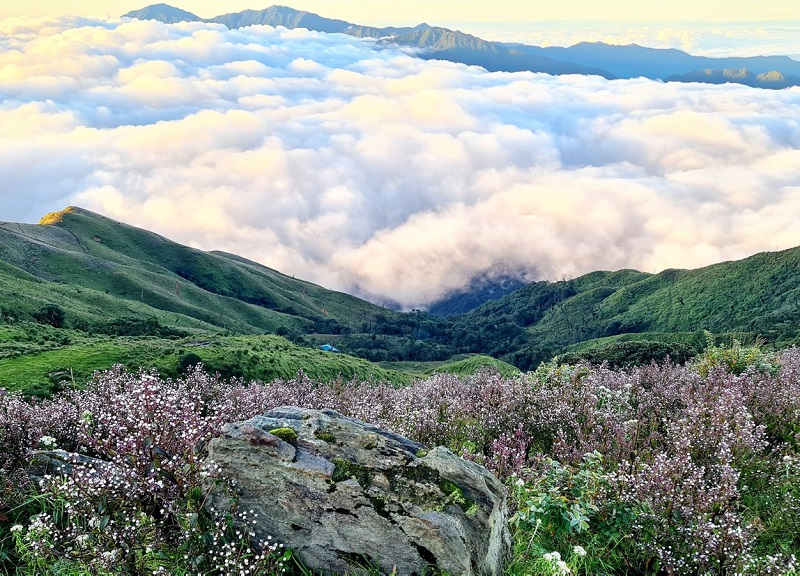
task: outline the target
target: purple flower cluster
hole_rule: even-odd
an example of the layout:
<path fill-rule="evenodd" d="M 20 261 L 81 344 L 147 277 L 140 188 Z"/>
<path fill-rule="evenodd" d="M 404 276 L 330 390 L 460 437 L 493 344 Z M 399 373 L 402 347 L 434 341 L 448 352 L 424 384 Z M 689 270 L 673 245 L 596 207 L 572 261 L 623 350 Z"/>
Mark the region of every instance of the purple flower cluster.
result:
<path fill-rule="evenodd" d="M 98 375 L 82 390 L 69 391 L 53 400 L 32 405 L 13 393 L 0 395 L 0 464 L 5 482 L 46 442 L 110 463 L 115 471 L 109 476 L 86 470 L 82 475 L 52 475 L 40 488 L 68 502 L 68 513 L 86 523 L 99 522 L 109 516 L 101 532 L 115 535 L 102 550 L 131 549 L 146 538 L 143 532 L 159 532 L 161 542 L 171 537 L 163 526 L 179 525 L 187 518 L 186 495 L 218 471 L 204 465 L 205 444 L 228 422 L 243 420 L 281 405 L 332 409 L 402 434 L 426 445 L 444 445 L 462 456 L 482 463 L 500 476 L 536 486 L 543 456 L 571 467 L 580 466 L 587 454 L 602 454 L 604 487 L 598 496 L 641 511 L 631 524 L 630 540 L 639 542 L 640 561 L 670 573 L 742 573 L 792 567 L 800 542 L 785 537 L 764 527 L 797 516 L 798 495 L 788 494 L 800 481 L 797 463 L 800 440 L 800 350 L 791 349 L 779 354 L 777 371 L 751 370 L 735 375 L 716 365 L 702 377 L 695 367 L 667 364 L 620 371 L 600 367 L 547 364 L 528 374 L 508 379 L 488 370 L 465 378 L 440 373 L 403 388 L 369 381 L 316 382 L 301 373 L 294 380 L 265 383 L 226 382 L 195 369 L 179 380 L 165 380 L 149 372 L 134 374 L 117 369 Z M 98 515 L 95 499 L 104 497 L 130 518 L 140 518 L 140 524 L 115 525 L 118 515 Z M 93 531 L 72 522 L 68 539 L 75 543 Z M 66 530 L 40 517 L 25 530 Z M 756 494 L 747 483 L 767 487 Z M 760 498 L 762 494 L 774 499 L 768 506 Z M 607 522 L 597 513 L 591 521 Z M 199 514 L 199 504 L 188 512 Z"/>

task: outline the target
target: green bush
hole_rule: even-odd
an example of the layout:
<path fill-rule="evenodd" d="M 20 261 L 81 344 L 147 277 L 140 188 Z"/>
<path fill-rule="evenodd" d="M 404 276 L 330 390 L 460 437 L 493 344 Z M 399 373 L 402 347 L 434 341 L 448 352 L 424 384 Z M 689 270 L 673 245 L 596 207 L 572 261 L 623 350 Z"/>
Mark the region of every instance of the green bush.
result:
<path fill-rule="evenodd" d="M 188 353 L 181 356 L 178 361 L 177 369 L 180 374 L 185 374 L 189 369 L 194 367 L 201 363 L 202 363 L 202 358 L 198 355 L 194 353 Z"/>
<path fill-rule="evenodd" d="M 707 348 L 698 358 L 696 364 L 696 369 L 701 376 L 706 377 L 713 367 L 720 366 L 730 373 L 736 375 L 740 375 L 749 369 L 765 374 L 776 375 L 780 365 L 777 354 L 770 352 L 765 352 L 761 347 L 761 343 L 757 341 L 751 346 L 743 346 L 738 339 L 733 338 L 730 346 L 723 345 L 717 345 L 713 334 L 706 332 Z"/>
<path fill-rule="evenodd" d="M 642 558 L 633 538 L 635 521 L 645 505 L 632 505 L 615 497 L 611 474 L 604 469 L 602 455 L 596 451 L 585 455 L 577 467 L 566 465 L 549 458 L 543 458 L 526 478 L 512 479 L 512 500 L 517 510 L 511 521 L 515 531 L 515 548 L 514 559 L 507 571 L 511 574 L 621 574 L 629 572 L 635 567 L 644 570 L 650 559 Z"/>
<path fill-rule="evenodd" d="M 63 327 L 65 319 L 65 311 L 60 306 L 53 304 L 47 304 L 33 314 L 34 319 L 41 324 L 48 325 L 58 328 Z"/>
<path fill-rule="evenodd" d="M 16 322 L 18 318 L 18 314 L 9 306 L 4 305 L 0 307 L 0 322 L 8 323 L 10 324 Z"/>
<path fill-rule="evenodd" d="M 654 361 L 660 364 L 669 358 L 674 362 L 682 364 L 695 355 L 694 349 L 688 344 L 680 342 L 668 342 L 641 340 L 637 341 L 616 342 L 580 352 L 567 353 L 558 356 L 559 362 L 574 364 L 584 360 L 594 364 L 601 364 L 605 362 L 612 368 L 617 368 L 646 365 Z"/>

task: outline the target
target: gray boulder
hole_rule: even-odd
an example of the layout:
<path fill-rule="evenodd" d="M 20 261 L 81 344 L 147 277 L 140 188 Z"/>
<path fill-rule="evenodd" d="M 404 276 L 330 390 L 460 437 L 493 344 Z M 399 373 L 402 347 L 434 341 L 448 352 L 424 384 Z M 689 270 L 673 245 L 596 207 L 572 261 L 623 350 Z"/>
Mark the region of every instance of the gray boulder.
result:
<path fill-rule="evenodd" d="M 293 550 L 300 560 L 317 574 L 350 574 L 359 566 L 379 566 L 382 574 L 414 575 L 433 574 L 444 571 L 454 575 L 500 575 L 510 554 L 511 540 L 507 525 L 506 490 L 502 484 L 482 466 L 460 459 L 441 446 L 426 453 L 423 446 L 405 438 L 333 411 L 281 407 L 245 422 L 228 425 L 209 445 L 209 456 L 235 484 L 239 508 L 257 512 L 256 537 L 263 540 L 269 535 Z M 220 507 L 227 505 L 225 492 L 217 488 L 211 492 L 210 505 Z"/>

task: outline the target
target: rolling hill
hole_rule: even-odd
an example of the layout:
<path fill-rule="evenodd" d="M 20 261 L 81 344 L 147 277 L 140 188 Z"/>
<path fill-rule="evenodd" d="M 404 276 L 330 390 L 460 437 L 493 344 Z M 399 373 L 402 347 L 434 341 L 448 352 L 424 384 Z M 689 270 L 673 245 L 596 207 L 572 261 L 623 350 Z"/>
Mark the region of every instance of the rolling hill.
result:
<path fill-rule="evenodd" d="M 152 367 L 171 375 L 197 360 L 226 376 L 269 379 L 303 370 L 328 377 L 361 375 L 400 383 L 457 361 L 456 370 L 488 363 L 485 359 L 471 361 L 467 355 L 489 355 L 526 371 L 558 354 L 618 346 L 614 354 L 638 362 L 670 356 L 686 358 L 706 345 L 704 330 L 751 340 L 762 337 L 772 346 L 786 346 L 800 341 L 800 248 L 762 254 L 692 270 L 667 270 L 655 275 L 632 270 L 600 271 L 558 282 L 538 281 L 521 286 L 513 278 L 475 283 L 434 310 L 438 315 L 416 310 L 404 314 L 291 277 L 235 255 L 197 250 L 74 206 L 46 216 L 38 225 L 0 223 L 0 386 L 23 388 L 33 386 L 43 394 L 65 380 L 86 379 L 93 371 L 121 363 L 134 367 Z M 329 342 L 345 353 L 337 356 L 318 349 Z"/>
<path fill-rule="evenodd" d="M 379 317 L 388 322 L 401 315 L 356 298 L 292 278 L 245 259 L 220 252 L 204 252 L 183 246 L 156 234 L 129 226 L 79 208 L 72 207 L 46 216 L 38 225 L 0 222 L 0 386 L 45 394 L 64 380 L 85 380 L 93 371 L 121 363 L 130 366 L 156 368 L 166 375 L 175 375 L 183 356 L 199 357 L 208 368 L 229 376 L 267 379 L 293 376 L 300 369 L 320 377 L 370 377 L 402 383 L 409 380 L 410 375 L 383 369 L 362 359 L 323 352 L 304 337 L 315 334 L 323 341 L 343 332 L 359 330 L 362 322 Z M 63 317 L 44 317 L 40 313 L 47 308 L 60 310 Z M 302 347 L 276 335 L 293 336 Z"/>
<path fill-rule="evenodd" d="M 392 312 L 349 295 L 324 289 L 311 283 L 295 279 L 253 262 L 223 252 L 204 252 L 180 245 L 156 234 L 117 222 L 80 208 L 70 207 L 63 211 L 45 216 L 39 225 L 0 223 L 0 260 L 28 274 L 33 280 L 70 285 L 73 290 L 93 290 L 93 300 L 102 303 L 105 296 L 123 300 L 131 313 L 137 315 L 140 310 L 162 319 L 170 312 L 177 320 L 166 322 L 184 328 L 194 326 L 229 330 L 244 334 L 298 329 L 308 331 L 317 322 L 355 329 L 366 318 Z M 107 318 L 106 310 L 97 309 L 97 313 L 86 311 L 87 320 Z M 18 305 L 29 309 L 23 298 Z"/>
<path fill-rule="evenodd" d="M 762 253 L 737 261 L 726 262 L 692 270 L 666 270 L 658 274 L 649 274 L 632 270 L 591 273 L 574 279 L 557 282 L 536 282 L 455 318 L 454 339 L 460 342 L 462 352 L 480 351 L 506 360 L 525 370 L 556 354 L 577 348 L 584 349 L 614 341 L 635 340 L 689 343 L 703 347 L 703 329 L 720 334 L 733 333 L 747 339 L 763 338 L 772 346 L 787 346 L 800 340 L 800 247 L 787 250 Z"/>

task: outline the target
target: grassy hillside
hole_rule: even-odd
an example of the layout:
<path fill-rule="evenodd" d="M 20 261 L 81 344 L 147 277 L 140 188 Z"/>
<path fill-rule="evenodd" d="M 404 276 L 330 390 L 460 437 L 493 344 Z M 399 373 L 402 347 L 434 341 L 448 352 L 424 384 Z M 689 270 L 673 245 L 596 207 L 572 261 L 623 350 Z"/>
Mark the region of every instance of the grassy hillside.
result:
<path fill-rule="evenodd" d="M 772 345 L 785 346 L 797 342 L 800 331 L 800 247 L 784 251 L 758 254 L 742 260 L 722 263 L 694 270 L 667 270 L 655 275 L 629 270 L 614 272 L 595 272 L 572 280 L 533 283 L 505 297 L 488 303 L 455 319 L 453 330 L 462 345 L 461 351 L 488 353 L 527 369 L 552 356 L 581 344 L 597 341 L 598 345 L 608 343 L 598 339 L 638 334 L 636 339 L 666 342 L 688 342 L 703 330 L 719 333 L 737 333 L 746 338 L 762 338 Z"/>
<path fill-rule="evenodd" d="M 402 315 L 351 296 L 297 280 L 240 257 L 219 252 L 208 253 L 183 246 L 151 232 L 132 227 L 73 206 L 43 218 L 39 225 L 0 223 L 0 386 L 45 395 L 59 386 L 62 381 L 84 382 L 93 372 L 116 364 L 157 369 L 165 375 L 174 375 L 182 357 L 195 353 L 208 369 L 230 376 L 264 379 L 294 376 L 299 370 L 324 379 L 357 376 L 406 383 L 411 377 L 398 371 L 384 370 L 369 362 L 343 354 L 335 356 L 312 347 L 299 346 L 273 334 L 288 335 L 309 346 L 343 333 L 358 332 L 364 324 L 393 323 Z M 55 308 L 64 316 L 56 321 L 41 317 L 42 310 Z"/>
<path fill-rule="evenodd" d="M 227 254 L 202 252 L 173 242 L 156 234 L 117 222 L 85 210 L 73 207 L 45 216 L 39 225 L 0 223 L 0 260 L 43 280 L 67 284 L 120 298 L 130 314 L 153 313 L 136 305 L 142 305 L 179 316 L 173 321 L 184 328 L 192 325 L 180 319 L 181 315 L 191 318 L 200 327 L 207 325 L 242 333 L 274 332 L 280 328 L 308 332 L 316 322 L 335 322 L 337 326 L 356 328 L 366 318 L 390 312 L 362 300 L 286 276 L 263 266 Z M 91 321 L 103 316 L 86 311 Z"/>
<path fill-rule="evenodd" d="M 296 345 L 282 337 L 271 335 L 249 336 L 195 335 L 178 338 L 138 337 L 87 334 L 80 331 L 24 322 L 12 324 L 0 324 L 0 386 L 10 390 L 20 390 L 30 395 L 47 396 L 65 386 L 75 384 L 79 386 L 88 380 L 94 372 L 120 364 L 134 370 L 139 368 L 154 369 L 166 377 L 174 377 L 196 362 L 202 362 L 206 369 L 230 377 L 268 381 L 278 378 L 291 379 L 301 370 L 312 378 L 329 381 L 340 377 L 347 379 L 354 377 L 387 381 L 401 385 L 411 382 L 411 375 L 397 370 L 384 369 L 365 360 L 342 354 L 336 354 Z"/>
<path fill-rule="evenodd" d="M 488 355 L 526 371 L 556 355 L 565 353 L 627 365 L 665 357 L 684 358 L 705 346 L 704 330 L 723 335 L 737 334 L 744 340 L 760 338 L 777 347 L 797 342 L 800 331 L 800 248 L 764 254 L 694 270 L 668 270 L 655 275 L 636 271 L 596 272 L 560 282 L 535 282 L 463 314 L 440 317 L 418 311 L 403 314 L 293 278 L 229 253 L 199 251 L 77 207 L 46 216 L 39 225 L 0 223 L 0 328 L 7 324 L 6 353 L 0 351 L 0 381 L 46 389 L 67 369 L 82 376 L 117 362 L 172 371 L 193 340 L 204 342 L 203 363 L 228 375 L 267 378 L 285 374 L 265 360 L 274 352 L 267 349 L 245 358 L 258 338 L 269 334 L 285 336 L 296 345 L 291 354 L 302 359 L 285 365 L 309 370 L 322 356 L 303 357 L 301 350 L 317 352 L 320 344 L 331 343 L 344 353 L 404 370 L 386 374 L 370 363 L 341 366 L 342 375 L 365 374 L 401 381 L 471 355 Z M 481 361 L 472 359 L 452 369 L 461 374 Z M 22 323 L 29 335 L 14 328 Z"/>

